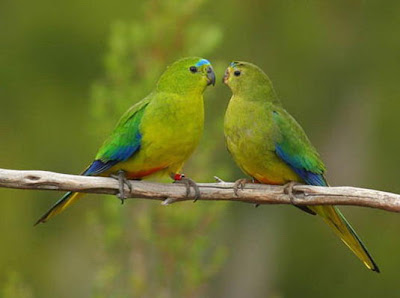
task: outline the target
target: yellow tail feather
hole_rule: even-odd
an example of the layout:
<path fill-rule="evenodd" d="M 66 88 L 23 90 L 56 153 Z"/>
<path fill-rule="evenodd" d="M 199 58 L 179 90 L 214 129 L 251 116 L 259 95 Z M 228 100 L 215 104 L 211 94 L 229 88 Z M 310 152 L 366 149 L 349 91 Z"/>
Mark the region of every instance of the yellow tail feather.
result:
<path fill-rule="evenodd" d="M 81 193 L 73 192 L 68 192 L 49 209 L 35 224 L 36 225 L 40 223 L 44 223 L 49 219 L 54 216 L 62 212 L 68 207 L 72 204 L 78 199 L 82 197 L 85 194 Z"/>
<path fill-rule="evenodd" d="M 334 206 L 310 206 L 308 207 L 314 211 L 323 218 L 326 223 L 331 227 L 340 238 L 365 265 L 369 269 L 373 271 L 380 272 L 379 268 L 374 261 L 366 248 L 354 230 L 342 214 L 339 209 Z"/>

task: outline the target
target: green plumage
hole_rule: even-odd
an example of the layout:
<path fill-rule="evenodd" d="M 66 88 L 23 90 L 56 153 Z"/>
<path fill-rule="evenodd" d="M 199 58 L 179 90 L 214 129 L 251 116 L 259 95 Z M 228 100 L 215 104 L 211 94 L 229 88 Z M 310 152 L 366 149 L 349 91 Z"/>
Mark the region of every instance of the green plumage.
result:
<path fill-rule="evenodd" d="M 292 181 L 321 186 L 328 186 L 324 176 L 325 166 L 316 150 L 312 145 L 302 128 L 296 121 L 282 106 L 267 75 L 255 65 L 245 62 L 233 62 L 226 71 L 224 81 L 230 88 L 233 94 L 226 112 L 224 126 L 227 147 L 236 162 L 243 171 L 257 181 L 263 183 L 282 185 Z M 379 272 L 378 267 L 353 229 L 338 209 L 333 206 L 309 206 L 302 208 L 309 212 L 320 215 L 324 220 L 342 240 L 360 259 L 369 269 Z"/>

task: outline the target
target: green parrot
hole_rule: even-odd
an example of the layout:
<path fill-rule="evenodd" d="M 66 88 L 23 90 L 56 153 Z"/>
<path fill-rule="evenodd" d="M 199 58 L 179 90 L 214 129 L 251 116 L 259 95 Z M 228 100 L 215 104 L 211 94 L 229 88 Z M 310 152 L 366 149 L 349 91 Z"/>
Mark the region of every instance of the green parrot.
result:
<path fill-rule="evenodd" d="M 193 181 L 179 173 L 184 163 L 195 149 L 202 135 L 204 119 L 203 94 L 207 86 L 215 84 L 215 76 L 212 66 L 208 60 L 196 57 L 180 59 L 167 68 L 160 78 L 154 90 L 149 95 L 133 106 L 124 114 L 111 134 L 99 150 L 93 161 L 81 175 L 88 176 L 110 176 L 118 178 L 120 185 L 120 191 L 119 196 L 123 202 L 124 197 L 124 183 L 131 187 L 127 179 L 133 179 L 137 180 L 159 176 L 169 175 L 172 179 L 185 183 L 188 195 L 192 186 L 195 190 L 196 197 L 198 197 L 198 189 Z M 69 191 L 47 212 L 35 223 L 45 223 L 50 218 L 64 210 L 84 194 Z"/>
<path fill-rule="evenodd" d="M 226 113 L 224 121 L 224 129 L 227 147 L 236 162 L 243 172 L 252 177 L 254 182 L 279 185 L 287 184 L 289 195 L 294 182 L 320 186 L 329 186 L 324 176 L 325 166 L 318 153 L 309 140 L 301 127 L 296 121 L 283 107 L 268 76 L 257 66 L 247 62 L 232 62 L 226 71 L 223 81 L 233 92 Z M 337 207 L 333 206 L 297 206 L 310 214 L 318 214 L 325 221 L 360 260 L 371 270 L 379 272 L 379 269 L 364 245 L 351 226 Z M 244 187 L 242 179 L 235 186 Z"/>

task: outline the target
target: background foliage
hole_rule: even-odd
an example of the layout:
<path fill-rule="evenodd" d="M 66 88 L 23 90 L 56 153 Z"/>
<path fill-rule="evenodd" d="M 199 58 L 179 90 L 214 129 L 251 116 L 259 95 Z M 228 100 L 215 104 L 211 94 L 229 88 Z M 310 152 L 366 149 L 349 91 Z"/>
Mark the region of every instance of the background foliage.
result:
<path fill-rule="evenodd" d="M 40 169 L 76 174 L 92 159 L 96 150 L 124 110 L 150 91 L 163 68 L 177 58 L 190 55 L 204 56 L 214 64 L 220 83 L 224 68 L 231 60 L 243 59 L 258 64 L 269 74 L 286 107 L 301 123 L 326 161 L 330 183 L 334 185 L 351 185 L 400 192 L 398 173 L 400 141 L 398 135 L 400 102 L 398 98 L 400 72 L 399 1 L 378 1 L 218 1 L 71 1 L 55 3 L 48 0 L 30 1 L 4 1 L 0 2 L 0 167 L 18 169 Z M 342 208 L 371 250 L 382 270 L 380 275 L 368 272 L 335 237 L 321 221 L 286 206 L 266 206 L 254 209 L 251 205 L 207 202 L 183 203 L 167 207 L 149 201 L 130 201 L 122 207 L 115 198 L 89 196 L 78 205 L 48 224 L 32 229 L 33 222 L 60 195 L 55 193 L 1 189 L 0 230 L 2 237 L 0 253 L 0 297 L 347 297 L 398 296 L 397 278 L 400 261 L 399 216 L 381 211 L 356 208 Z M 198 181 L 211 181 L 214 174 L 231 181 L 242 176 L 225 151 L 222 130 L 222 118 L 231 93 L 221 83 L 206 92 L 206 129 L 202 142 L 185 169 L 186 174 Z"/>

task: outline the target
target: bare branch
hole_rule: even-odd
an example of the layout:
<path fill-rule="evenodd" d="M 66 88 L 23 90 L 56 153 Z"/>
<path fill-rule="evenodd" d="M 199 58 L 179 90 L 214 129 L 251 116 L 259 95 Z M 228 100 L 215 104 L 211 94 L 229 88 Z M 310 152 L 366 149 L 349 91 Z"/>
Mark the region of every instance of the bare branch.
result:
<path fill-rule="evenodd" d="M 24 171 L 0 169 L 0 187 L 22 189 L 54 190 L 65 191 L 76 191 L 88 193 L 114 194 L 118 193 L 118 183 L 115 179 L 104 177 L 88 177 L 76 175 L 70 175 L 44 171 Z M 293 188 L 296 195 L 295 203 L 299 205 L 351 205 L 375 208 L 393 212 L 400 212 L 400 195 L 381 191 L 351 187 L 323 187 L 304 185 L 297 185 Z M 233 183 L 223 181 L 219 179 L 217 183 L 198 183 L 201 194 L 201 200 L 226 201 L 238 201 L 257 204 L 292 204 L 290 198 L 285 194 L 282 186 L 255 184 L 247 184 L 244 190 L 240 190 L 237 197 L 233 191 Z M 131 198 L 139 198 L 160 200 L 171 203 L 193 199 L 194 195 L 193 189 L 187 198 L 184 185 L 137 181 L 132 181 L 132 192 L 126 186 L 125 193 Z"/>

